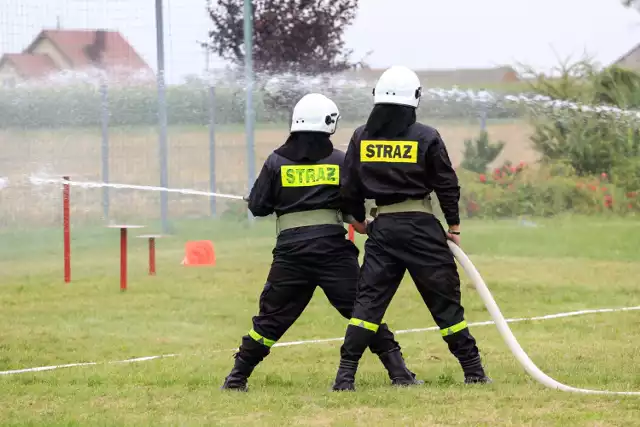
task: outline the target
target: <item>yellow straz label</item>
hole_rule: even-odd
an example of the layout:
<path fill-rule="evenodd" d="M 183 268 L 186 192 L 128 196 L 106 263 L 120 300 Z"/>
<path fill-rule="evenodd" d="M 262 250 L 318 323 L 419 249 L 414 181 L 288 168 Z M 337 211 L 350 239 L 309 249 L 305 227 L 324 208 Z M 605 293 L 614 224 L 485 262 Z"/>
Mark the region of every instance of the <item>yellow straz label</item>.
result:
<path fill-rule="evenodd" d="M 361 154 L 360 158 L 361 162 L 379 162 L 402 163 L 417 163 L 418 141 L 386 141 L 364 140 L 361 143 Z"/>
<path fill-rule="evenodd" d="M 282 187 L 304 187 L 322 185 L 339 185 L 340 181 L 339 165 L 282 165 L 281 169 Z"/>

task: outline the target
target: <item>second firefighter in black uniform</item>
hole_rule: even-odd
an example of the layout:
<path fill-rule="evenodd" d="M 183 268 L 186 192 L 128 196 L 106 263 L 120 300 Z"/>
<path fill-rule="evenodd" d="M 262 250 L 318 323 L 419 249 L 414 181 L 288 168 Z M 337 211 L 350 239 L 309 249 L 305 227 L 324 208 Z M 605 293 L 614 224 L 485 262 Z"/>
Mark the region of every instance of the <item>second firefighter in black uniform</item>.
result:
<path fill-rule="evenodd" d="M 317 286 L 323 290 L 331 304 L 347 319 L 351 317 L 359 271 L 357 247 L 347 239 L 342 216 L 351 213 L 343 210 L 340 194 L 341 174 L 344 161 L 344 152 L 334 149 L 329 136 L 335 132 L 339 116 L 338 108 L 332 100 L 320 94 L 308 94 L 297 103 L 293 111 L 290 137 L 268 157 L 249 195 L 248 206 L 253 215 L 260 217 L 276 214 L 278 233 L 271 267 L 259 301 L 259 314 L 253 318 L 253 327 L 242 339 L 233 367 L 221 388 L 246 391 L 248 378 L 256 367 L 270 352 L 271 348 L 300 316 L 310 301 Z M 410 385 L 422 383 L 406 367 L 398 344 L 386 324 L 381 324 L 366 345 L 380 358 L 394 385 Z M 364 233 L 364 219 L 354 225 L 359 232 Z"/>
<path fill-rule="evenodd" d="M 476 343 L 467 326 L 461 304 L 460 281 L 453 255 L 448 247 L 447 238 L 459 243 L 459 203 L 460 188 L 443 141 L 436 129 L 417 122 L 415 112 L 421 97 L 421 86 L 417 75 L 408 68 L 395 66 L 383 72 L 374 90 L 374 107 L 366 124 L 356 129 L 350 142 L 345 158 L 345 178 L 341 188 L 344 202 L 357 221 L 365 221 L 364 199 L 376 199 L 377 216 L 368 226 L 368 238 L 365 244 L 365 254 L 352 318 L 348 324 L 339 367 L 333 390 L 355 390 L 355 376 L 359 361 L 380 323 L 407 269 L 451 352 L 458 360 L 464 373 L 466 383 L 486 383 L 491 381 L 485 374 Z M 434 191 L 450 228 L 447 233 L 432 212 L 430 194 Z"/>

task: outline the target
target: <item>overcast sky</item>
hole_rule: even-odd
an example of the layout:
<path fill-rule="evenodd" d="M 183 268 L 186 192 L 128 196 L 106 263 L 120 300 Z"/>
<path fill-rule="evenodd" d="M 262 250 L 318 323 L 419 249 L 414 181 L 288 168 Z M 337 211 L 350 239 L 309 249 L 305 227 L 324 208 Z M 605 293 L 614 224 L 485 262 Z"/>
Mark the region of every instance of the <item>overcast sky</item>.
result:
<path fill-rule="evenodd" d="M 451 68 L 484 67 L 520 62 L 547 70 L 569 55 L 577 59 L 586 51 L 604 64 L 610 63 L 640 42 L 640 13 L 623 8 L 617 0 L 360 0 L 360 8 L 354 24 L 346 31 L 346 40 L 349 47 L 355 50 L 354 60 L 373 50 L 367 61 L 374 67 L 386 67 L 396 63 L 416 68 Z M 154 0 L 0 0 L 0 54 L 23 50 L 43 27 L 55 27 L 58 16 L 63 28 L 93 28 L 104 27 L 121 31 L 134 47 L 155 69 L 156 65 Z M 167 79 L 174 82 L 186 74 L 202 72 L 205 65 L 205 55 L 196 42 L 206 38 L 209 22 L 205 12 L 206 0 L 164 0 Z M 211 63 L 219 67 L 222 63 L 218 60 Z"/>

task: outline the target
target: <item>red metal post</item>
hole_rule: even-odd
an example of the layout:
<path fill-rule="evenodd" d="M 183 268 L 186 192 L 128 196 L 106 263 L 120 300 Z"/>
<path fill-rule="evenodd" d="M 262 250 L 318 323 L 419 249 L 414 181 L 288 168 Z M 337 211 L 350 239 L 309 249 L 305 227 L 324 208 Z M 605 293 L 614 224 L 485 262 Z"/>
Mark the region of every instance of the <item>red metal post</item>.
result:
<path fill-rule="evenodd" d="M 355 231 L 353 225 L 350 224 L 348 230 L 348 237 L 350 241 L 354 242 L 355 240 Z"/>
<path fill-rule="evenodd" d="M 64 257 L 64 279 L 65 283 L 70 283 L 71 277 L 71 257 L 70 230 L 70 188 L 69 184 L 63 184 L 63 237 L 64 241 L 63 245 Z M 64 175 L 63 180 L 68 182 L 70 178 Z"/>
<path fill-rule="evenodd" d="M 149 275 L 151 275 L 155 276 L 156 274 L 155 250 L 155 238 L 150 236 L 149 241 Z"/>
<path fill-rule="evenodd" d="M 121 262 L 120 271 L 121 275 L 120 280 L 120 290 L 124 292 L 127 288 L 127 228 L 123 227 L 120 231 L 121 241 Z"/>

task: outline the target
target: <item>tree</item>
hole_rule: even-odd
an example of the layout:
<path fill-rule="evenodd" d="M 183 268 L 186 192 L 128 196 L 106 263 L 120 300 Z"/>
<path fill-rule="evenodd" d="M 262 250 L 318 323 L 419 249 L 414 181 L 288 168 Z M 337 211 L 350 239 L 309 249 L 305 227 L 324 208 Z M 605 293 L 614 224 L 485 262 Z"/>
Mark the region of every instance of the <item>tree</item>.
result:
<path fill-rule="evenodd" d="M 346 27 L 352 23 L 357 10 L 358 0 L 252 0 L 253 38 L 253 58 L 256 71 L 280 73 L 285 72 L 308 73 L 318 73 L 342 71 L 352 67 L 349 61 L 350 51 L 345 49 L 343 34 Z M 208 47 L 221 57 L 238 64 L 244 62 L 243 0 L 222 0 L 207 8 L 213 24 Z"/>
<path fill-rule="evenodd" d="M 489 164 L 494 161 L 504 148 L 505 142 L 499 141 L 496 143 L 491 143 L 487 132 L 482 130 L 479 136 L 475 141 L 468 139 L 464 141 L 464 146 L 463 159 L 460 166 L 464 169 L 478 173 L 486 173 Z"/>

